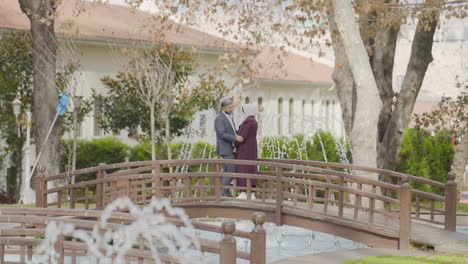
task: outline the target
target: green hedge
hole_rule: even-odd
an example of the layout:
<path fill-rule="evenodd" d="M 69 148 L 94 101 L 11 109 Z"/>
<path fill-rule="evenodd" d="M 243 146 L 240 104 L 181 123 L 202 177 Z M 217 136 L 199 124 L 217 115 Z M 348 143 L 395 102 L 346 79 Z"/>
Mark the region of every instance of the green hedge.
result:
<path fill-rule="evenodd" d="M 420 130 L 409 129 L 405 135 L 399 156 L 397 171 L 419 176 L 442 182 L 446 182 L 446 176 L 453 161 L 454 149 L 449 133 L 440 133 L 433 136 Z M 303 135 L 297 135 L 290 137 L 264 137 L 260 143 L 261 158 L 273 158 L 296 159 L 324 161 L 326 157 L 329 162 L 342 162 L 345 157 L 351 162 L 351 153 L 349 144 L 345 144 L 343 140 L 334 139 L 330 133 L 321 131 L 306 141 Z M 148 142 L 130 147 L 114 138 L 102 138 L 89 141 L 79 141 L 77 156 L 77 169 L 97 166 L 101 161 L 109 164 L 127 161 L 142 161 L 151 159 L 151 146 Z M 214 146 L 204 142 L 198 142 L 193 144 L 187 143 L 175 142 L 171 144 L 172 159 L 178 159 L 217 158 Z M 62 162 L 61 171 L 65 170 L 68 163 L 68 154 L 71 147 L 71 141 L 64 141 L 62 145 Z M 166 146 L 156 144 L 157 159 L 167 159 Z M 187 169 L 191 171 L 205 170 L 207 167 L 193 166 Z M 415 187 L 425 190 L 440 192 L 440 190 L 430 190 L 430 186 L 424 185 L 419 185 Z M 342 156 L 337 149 L 337 144 L 342 150 Z"/>
<path fill-rule="evenodd" d="M 218 157 L 215 153 L 215 146 L 209 144 L 204 142 L 197 142 L 192 145 L 189 143 L 175 142 L 171 144 L 172 159 L 182 159 L 191 158 L 189 159 L 208 158 L 211 152 L 211 158 Z M 129 161 L 140 161 L 151 160 L 151 145 L 148 141 L 135 146 L 129 150 Z M 156 144 L 157 159 L 167 159 L 167 148 L 165 143 L 161 145 Z M 181 150 L 183 152 L 181 155 Z"/>
<path fill-rule="evenodd" d="M 403 140 L 398 160 L 397 171 L 419 176 L 434 180 L 440 182 L 446 182 L 446 177 L 452 163 L 454 155 L 454 149 L 449 132 L 442 132 L 432 136 L 428 133 L 422 130 L 416 129 L 408 129 Z M 437 193 L 441 193 L 440 189 L 432 190 L 430 186 L 425 184 L 416 184 L 414 187 L 422 190 L 433 191 Z"/>
<path fill-rule="evenodd" d="M 100 163 L 104 163 L 111 164 L 124 162 L 127 160 L 128 154 L 129 146 L 114 138 L 111 137 L 107 138 L 100 138 L 89 141 L 85 140 L 78 140 L 77 151 L 76 168 L 79 169 L 97 166 Z M 71 163 L 70 161 L 71 155 L 69 155 L 72 149 L 72 140 L 64 140 L 61 145 L 61 171 L 66 171 Z M 79 181 L 87 180 L 90 178 L 94 178 L 94 175 L 86 175 L 76 179 Z"/>

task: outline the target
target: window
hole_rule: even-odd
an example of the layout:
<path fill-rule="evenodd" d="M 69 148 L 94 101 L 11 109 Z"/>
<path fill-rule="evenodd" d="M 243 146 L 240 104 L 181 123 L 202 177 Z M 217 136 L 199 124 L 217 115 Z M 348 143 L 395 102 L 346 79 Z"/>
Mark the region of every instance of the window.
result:
<path fill-rule="evenodd" d="M 250 99 L 247 95 L 247 97 L 245 97 L 245 104 L 249 104 L 250 103 Z"/>
<path fill-rule="evenodd" d="M 314 109 L 315 105 L 315 101 L 313 99 L 311 102 L 311 109 L 310 114 L 312 117 L 313 119 L 315 117 L 315 113 Z"/>
<path fill-rule="evenodd" d="M 262 135 L 262 121 L 260 113 L 258 116 L 258 135 Z M 259 97 L 257 101 L 258 105 L 258 111 L 261 112 L 263 111 L 263 105 L 262 107 L 263 102 L 263 98 L 261 97 Z"/>
<path fill-rule="evenodd" d="M 283 120 L 282 116 L 283 112 L 283 99 L 281 98 L 279 98 L 278 101 L 278 133 L 280 136 L 282 133 L 282 126 Z"/>
<path fill-rule="evenodd" d="M 302 118 L 301 119 L 302 123 L 301 121 L 301 133 L 304 133 L 305 129 L 305 114 L 306 100 L 302 100 L 302 104 L 301 115 Z"/>
<path fill-rule="evenodd" d="M 325 113 L 325 127 L 326 131 L 329 131 L 330 109 L 330 101 L 328 100 L 326 100 Z"/>
<path fill-rule="evenodd" d="M 294 102 L 293 98 L 290 98 L 289 103 L 289 114 L 288 118 L 289 124 L 289 133 L 290 135 L 294 134 L 295 130 L 294 132 Z"/>
<path fill-rule="evenodd" d="M 335 127 L 335 100 L 332 100 L 331 107 L 331 116 L 330 120 L 331 124 L 331 131 L 334 131 Z"/>
<path fill-rule="evenodd" d="M 200 124 L 199 124 L 201 136 L 204 137 L 206 134 L 206 114 L 204 113 L 202 113 L 200 117 Z"/>

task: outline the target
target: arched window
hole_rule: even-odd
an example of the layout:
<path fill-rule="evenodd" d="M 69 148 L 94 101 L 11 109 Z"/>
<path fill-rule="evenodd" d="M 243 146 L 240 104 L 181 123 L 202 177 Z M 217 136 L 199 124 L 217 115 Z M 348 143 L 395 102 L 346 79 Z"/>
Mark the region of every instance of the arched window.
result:
<path fill-rule="evenodd" d="M 206 135 L 206 114 L 204 113 L 202 113 L 200 117 L 200 122 L 199 126 L 200 128 L 200 132 L 202 137 Z"/>
<path fill-rule="evenodd" d="M 289 103 L 289 119 L 288 117 L 289 125 L 289 133 L 290 135 L 294 134 L 294 102 L 293 98 L 290 98 Z"/>
<path fill-rule="evenodd" d="M 330 119 L 330 101 L 328 100 L 326 100 L 325 113 L 325 124 L 326 126 L 325 128 L 328 132 L 330 129 L 330 125 L 329 127 Z"/>
<path fill-rule="evenodd" d="M 310 114 L 314 119 L 315 115 L 315 110 L 314 109 L 315 105 L 315 101 L 313 99 L 311 102 L 311 109 Z"/>
<path fill-rule="evenodd" d="M 301 115 L 302 119 L 301 117 L 301 133 L 304 133 L 305 131 L 305 126 L 306 116 L 305 118 L 306 112 L 306 100 L 302 100 L 302 104 Z"/>
<path fill-rule="evenodd" d="M 278 101 L 278 133 L 280 135 L 282 134 L 283 118 L 282 119 L 283 111 L 283 98 L 279 98 Z"/>
<path fill-rule="evenodd" d="M 245 97 L 245 104 L 249 104 L 250 103 L 250 99 L 247 95 L 247 97 Z"/>
<path fill-rule="evenodd" d="M 335 129 L 335 118 L 336 120 L 335 114 L 335 110 L 336 104 L 335 100 L 332 100 L 331 107 L 331 116 L 330 120 L 331 124 L 331 131 L 334 131 Z"/>
<path fill-rule="evenodd" d="M 261 114 L 259 114 L 258 117 L 258 135 L 262 135 L 262 121 Z M 258 107 L 258 111 L 261 112 L 263 111 L 263 98 L 261 97 L 260 96 L 257 100 Z"/>

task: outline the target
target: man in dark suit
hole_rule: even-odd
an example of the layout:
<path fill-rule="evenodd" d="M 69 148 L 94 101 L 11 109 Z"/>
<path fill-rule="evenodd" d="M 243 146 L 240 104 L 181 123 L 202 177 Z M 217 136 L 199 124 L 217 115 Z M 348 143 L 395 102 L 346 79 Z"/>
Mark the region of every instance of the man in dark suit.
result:
<path fill-rule="evenodd" d="M 242 142 L 243 140 L 242 136 L 237 135 L 237 131 L 232 114 L 234 107 L 232 99 L 228 98 L 221 99 L 221 111 L 217 116 L 215 120 L 215 127 L 217 142 L 216 146 L 216 150 L 217 154 L 223 157 L 223 159 L 235 159 L 235 154 L 233 151 L 233 143 L 236 141 Z M 236 172 L 236 168 L 234 164 L 224 164 L 224 172 Z M 222 185 L 231 185 L 232 177 L 222 177 Z M 223 189 L 222 195 L 230 197 L 232 196 L 229 189 Z"/>

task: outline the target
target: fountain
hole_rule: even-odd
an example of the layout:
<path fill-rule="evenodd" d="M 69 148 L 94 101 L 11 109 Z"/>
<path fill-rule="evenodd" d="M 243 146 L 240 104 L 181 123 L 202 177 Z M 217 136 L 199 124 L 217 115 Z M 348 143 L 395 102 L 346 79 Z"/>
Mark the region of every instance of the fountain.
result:
<path fill-rule="evenodd" d="M 56 244 L 59 239 L 67 238 L 84 242 L 87 246 L 87 255 L 81 259 L 78 263 L 111 263 L 127 263 L 126 256 L 127 252 L 136 246 L 149 250 L 155 263 L 162 263 L 161 254 L 165 255 L 175 259 L 181 263 L 201 263 L 202 257 L 200 246 L 193 227 L 183 209 L 172 207 L 168 199 L 152 199 L 150 203 L 141 208 L 133 203 L 128 197 L 121 197 L 109 204 L 102 213 L 100 220 L 96 222 L 90 232 L 76 227 L 72 224 L 62 222 L 58 219 L 49 223 L 46 228 L 45 237 L 37 248 L 31 263 L 35 264 L 46 263 L 58 263 L 60 256 L 56 249 Z M 120 225 L 116 228 L 114 223 L 109 222 L 112 213 L 123 210 L 127 211 L 135 219 L 130 224 Z M 166 221 L 168 217 L 179 219 L 184 228 L 179 228 L 174 222 Z"/>

